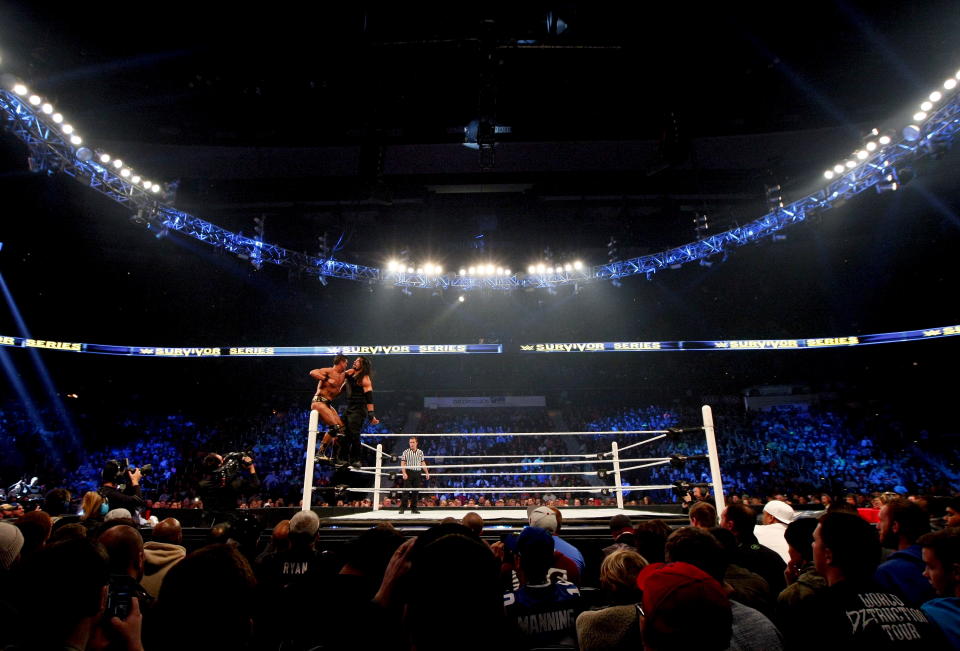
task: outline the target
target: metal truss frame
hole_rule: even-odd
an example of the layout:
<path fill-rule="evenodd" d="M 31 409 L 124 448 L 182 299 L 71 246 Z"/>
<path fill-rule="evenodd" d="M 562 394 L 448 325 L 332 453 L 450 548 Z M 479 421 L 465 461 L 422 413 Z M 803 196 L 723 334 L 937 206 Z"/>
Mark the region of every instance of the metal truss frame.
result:
<path fill-rule="evenodd" d="M 650 277 L 656 272 L 715 256 L 764 238 L 878 185 L 892 173 L 896 179 L 898 169 L 934 154 L 953 143 L 960 131 L 960 93 L 953 93 L 941 107 L 925 121 L 916 140 L 901 139 L 883 147 L 821 189 L 742 226 L 661 252 L 581 270 L 491 277 L 394 272 L 308 255 L 235 233 L 163 203 L 162 198 L 127 179 L 109 164 L 101 164 L 94 149 L 73 146 L 57 125 L 48 122 L 49 117 L 10 90 L 0 89 L 0 117 L 7 129 L 28 146 L 31 171 L 50 173 L 62 172 L 130 209 L 136 220 L 161 234 L 173 231 L 231 253 L 259 268 L 265 264 L 274 264 L 301 274 L 314 276 L 323 281 L 333 278 L 422 289 L 509 291 L 532 288 L 547 288 L 601 280 L 609 281 L 640 274 Z"/>

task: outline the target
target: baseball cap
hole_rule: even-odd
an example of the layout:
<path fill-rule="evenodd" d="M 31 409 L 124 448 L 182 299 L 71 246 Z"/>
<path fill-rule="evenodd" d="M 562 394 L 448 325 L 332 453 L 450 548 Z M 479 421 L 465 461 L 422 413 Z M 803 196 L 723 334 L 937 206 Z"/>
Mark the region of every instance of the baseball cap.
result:
<path fill-rule="evenodd" d="M 795 519 L 796 514 L 793 508 L 788 504 L 779 500 L 772 500 L 764 505 L 763 512 L 769 514 L 781 522 L 788 524 Z"/>
<path fill-rule="evenodd" d="M 552 554 L 554 550 L 554 543 L 553 536 L 545 529 L 533 526 L 528 526 L 523 529 L 516 541 L 516 551 L 522 554 L 532 551 L 548 550 Z"/>
<path fill-rule="evenodd" d="M 552 533 L 556 532 L 558 524 L 556 515 L 550 507 L 540 506 L 533 510 L 529 517 L 529 526 L 546 530 Z"/>
<path fill-rule="evenodd" d="M 731 604 L 724 589 L 718 581 L 694 565 L 682 562 L 652 564 L 644 568 L 637 577 L 637 586 L 643 593 L 642 601 L 645 618 L 643 632 L 644 638 L 651 646 L 676 647 L 680 648 L 699 641 L 698 648 L 726 648 L 729 643 L 732 624 Z M 698 622 L 705 626 L 690 627 L 689 613 L 696 613 Z"/>

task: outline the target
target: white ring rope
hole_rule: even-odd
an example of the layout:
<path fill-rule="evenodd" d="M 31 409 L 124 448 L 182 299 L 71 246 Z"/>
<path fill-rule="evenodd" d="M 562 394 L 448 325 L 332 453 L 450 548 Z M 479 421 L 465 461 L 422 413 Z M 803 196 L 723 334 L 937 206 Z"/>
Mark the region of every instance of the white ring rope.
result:
<path fill-rule="evenodd" d="M 438 477 L 442 476 L 455 477 L 463 477 L 465 476 L 481 478 L 491 476 L 537 476 L 544 475 L 560 477 L 561 476 L 596 476 L 596 471 L 568 471 L 566 472 L 501 472 L 479 473 L 474 472 L 466 473 L 455 473 L 431 472 L 431 477 Z M 658 465 L 669 463 L 669 461 L 659 461 L 649 464 L 620 469 L 622 472 L 654 465 Z M 375 475 L 378 473 L 374 470 L 364 468 L 362 469 L 352 469 L 352 472 Z M 385 472 L 380 474 L 385 477 Z M 434 466 L 435 469 L 440 466 Z"/>
<path fill-rule="evenodd" d="M 489 437 L 538 436 L 572 436 L 619 435 L 658 434 L 669 435 L 673 430 L 612 430 L 607 431 L 555 432 L 493 432 L 473 433 L 469 432 L 457 433 L 418 433 L 368 434 L 362 435 L 362 438 L 425 438 L 456 437 Z"/>
<path fill-rule="evenodd" d="M 361 442 L 361 446 L 371 450 L 378 454 L 382 457 L 390 458 L 391 455 L 381 451 L 377 450 L 377 448 L 368 444 Z"/>
<path fill-rule="evenodd" d="M 562 458 L 569 457 L 594 458 L 598 455 L 595 452 L 588 454 L 562 454 L 508 455 L 424 455 L 428 459 L 470 459 L 493 458 L 535 458 L 539 459 L 548 458 Z"/>
<path fill-rule="evenodd" d="M 570 471 L 566 472 L 514 472 L 468 473 L 441 473 L 431 472 L 431 477 L 450 476 L 467 476 L 481 478 L 491 476 L 536 476 L 545 475 L 553 477 L 566 476 L 595 476 L 597 471 Z"/>
<path fill-rule="evenodd" d="M 478 468 L 540 466 L 571 465 L 598 464 L 611 464 L 615 462 L 611 459 L 585 459 L 587 460 L 567 461 L 562 461 L 532 462 L 524 463 L 518 462 L 496 463 L 474 464 L 445 464 L 432 467 L 449 469 L 456 468 Z M 656 457 L 658 458 L 634 459 L 621 459 L 620 462 L 643 461 L 649 461 L 670 462 L 670 457 Z M 400 470 L 404 466 L 381 466 L 381 470 Z M 374 469 L 375 467 L 366 466 L 362 469 Z M 536 473 L 539 474 L 552 474 L 550 473 Z"/>
<path fill-rule="evenodd" d="M 619 452 L 621 453 L 631 448 L 647 444 L 660 439 L 665 438 L 668 434 L 662 434 L 646 440 L 638 442 L 619 448 Z M 606 456 L 612 456 L 612 452 L 604 452 L 603 455 Z"/>
<path fill-rule="evenodd" d="M 620 473 L 624 472 L 637 469 L 666 464 L 670 462 L 670 458 L 666 460 L 656 461 L 649 463 L 644 464 L 620 469 Z M 630 462 L 635 460 L 631 459 Z"/>
<path fill-rule="evenodd" d="M 618 490 L 652 490 L 673 489 L 674 485 L 650 485 L 642 486 L 618 485 L 616 486 L 592 487 L 538 487 L 516 488 L 481 488 L 459 487 L 425 488 L 396 488 L 382 489 L 380 493 L 402 492 L 437 493 L 471 494 L 476 493 L 569 493 L 576 492 L 599 493 L 606 491 L 612 492 Z M 373 491 L 369 488 L 350 488 L 344 489 L 351 492 L 361 492 L 368 493 Z"/>

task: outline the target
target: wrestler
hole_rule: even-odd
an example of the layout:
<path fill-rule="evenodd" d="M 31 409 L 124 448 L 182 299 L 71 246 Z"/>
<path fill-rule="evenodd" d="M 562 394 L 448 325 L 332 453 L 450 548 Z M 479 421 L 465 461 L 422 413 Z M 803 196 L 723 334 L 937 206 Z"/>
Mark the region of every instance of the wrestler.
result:
<path fill-rule="evenodd" d="M 318 460 L 327 461 L 331 460 L 328 450 L 344 432 L 343 423 L 332 403 L 342 391 L 346 381 L 345 371 L 347 367 L 347 358 L 341 354 L 336 354 L 332 367 L 310 370 L 310 376 L 319 381 L 310 408 L 318 412 L 320 420 L 329 428 L 324 434 L 317 456 Z"/>
<path fill-rule="evenodd" d="M 340 452 L 346 447 L 347 461 L 354 468 L 360 468 L 360 437 L 363 426 L 368 417 L 374 426 L 380 422 L 377 418 L 373 401 L 372 370 L 370 361 L 365 356 L 358 356 L 353 363 L 352 367 L 344 372 L 347 378 L 348 398 L 347 409 L 345 415 L 346 436 Z"/>

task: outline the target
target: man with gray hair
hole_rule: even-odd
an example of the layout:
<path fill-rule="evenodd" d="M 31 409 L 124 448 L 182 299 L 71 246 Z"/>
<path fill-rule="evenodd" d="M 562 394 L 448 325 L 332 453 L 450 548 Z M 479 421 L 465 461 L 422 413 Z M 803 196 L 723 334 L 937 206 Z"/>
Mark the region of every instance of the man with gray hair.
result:
<path fill-rule="evenodd" d="M 262 584 L 265 590 L 284 588 L 308 573 L 315 573 L 320 569 L 321 555 L 315 548 L 320 521 L 316 513 L 308 510 L 298 512 L 290 519 L 289 548 L 264 556 L 256 569 L 258 582 Z"/>

